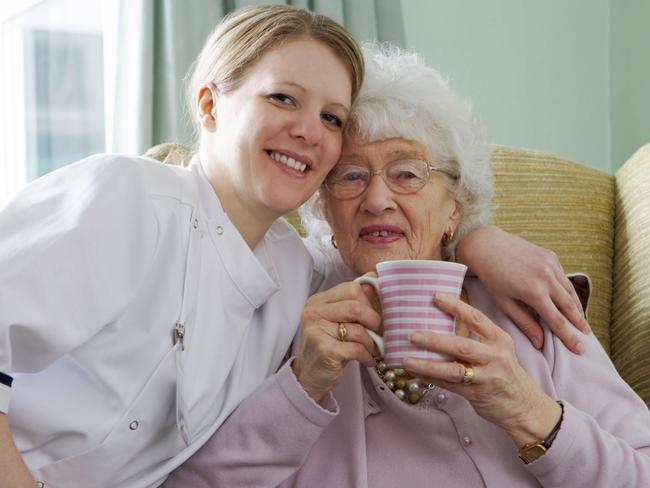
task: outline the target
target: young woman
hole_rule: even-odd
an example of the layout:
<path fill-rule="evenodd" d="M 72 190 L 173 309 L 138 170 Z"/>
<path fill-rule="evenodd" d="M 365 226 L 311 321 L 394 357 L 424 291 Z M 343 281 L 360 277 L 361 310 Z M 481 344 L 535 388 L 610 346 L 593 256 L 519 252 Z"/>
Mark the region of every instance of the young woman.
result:
<path fill-rule="evenodd" d="M 189 91 L 200 135 L 199 155 L 187 169 L 164 166 L 148 159 L 109 155 L 94 156 L 46 176 L 27 186 L 0 214 L 0 487 L 34 487 L 33 477 L 45 486 L 154 486 L 204 442 L 237 404 L 279 366 L 292 338 L 310 288 L 312 261 L 295 231 L 278 217 L 300 205 L 317 189 L 340 155 L 343 126 L 363 76 L 363 59 L 355 41 L 332 19 L 287 6 L 246 8 L 225 19 L 210 36 L 195 65 Z"/>

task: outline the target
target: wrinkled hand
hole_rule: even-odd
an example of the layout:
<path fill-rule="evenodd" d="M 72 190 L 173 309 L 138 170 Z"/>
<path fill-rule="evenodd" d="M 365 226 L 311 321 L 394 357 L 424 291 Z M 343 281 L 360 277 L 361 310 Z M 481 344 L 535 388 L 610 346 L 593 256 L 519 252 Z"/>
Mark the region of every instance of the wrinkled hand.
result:
<path fill-rule="evenodd" d="M 467 265 L 479 278 L 498 307 L 505 312 L 531 341 L 535 347 L 540 348 L 543 344 L 543 331 L 533 311 L 537 313 L 550 329 L 571 351 L 582 354 L 585 348 L 573 327 L 586 334 L 590 332 L 590 328 L 577 295 L 571 283 L 565 274 L 556 254 L 495 227 L 491 226 L 474 230 L 463 239 L 457 248 L 456 253 L 457 260 Z"/>
<path fill-rule="evenodd" d="M 325 394 L 336 386 L 340 380 L 343 369 L 349 360 L 356 360 L 369 367 L 375 364 L 374 356 L 378 354 L 375 344 L 367 333 L 366 328 L 379 332 L 382 318 L 372 305 L 362 286 L 357 283 L 350 282 L 341 284 L 324 292 L 315 294 L 309 299 L 302 313 L 297 356 L 292 365 L 294 373 L 309 396 L 316 401 L 320 400 Z M 344 323 L 347 333 L 344 342 L 338 338 L 339 323 Z"/>
<path fill-rule="evenodd" d="M 480 416 L 505 430 L 520 448 L 527 443 L 545 438 L 557 421 L 561 413 L 560 407 L 538 387 L 518 362 L 511 336 L 496 325 L 481 312 L 451 295 L 436 294 L 436 306 L 456 317 L 460 327 L 465 327 L 478 336 L 479 341 L 459 336 L 449 336 L 421 330 L 411 334 L 410 339 L 413 344 L 431 351 L 446 354 L 456 359 L 455 363 L 412 358 L 406 358 L 405 367 L 412 375 L 423 377 L 440 387 L 465 397 Z M 474 368 L 474 380 L 469 384 L 462 384 L 466 364 Z"/>

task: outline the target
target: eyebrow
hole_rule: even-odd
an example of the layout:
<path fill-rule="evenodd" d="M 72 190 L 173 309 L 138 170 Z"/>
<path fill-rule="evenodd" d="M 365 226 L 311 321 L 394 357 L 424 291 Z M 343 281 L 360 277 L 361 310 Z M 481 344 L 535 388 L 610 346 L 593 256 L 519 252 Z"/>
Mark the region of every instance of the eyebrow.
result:
<path fill-rule="evenodd" d="M 386 153 L 387 159 L 390 161 L 396 161 L 402 159 L 421 159 L 428 162 L 426 155 L 422 152 L 415 150 L 412 151 L 403 149 L 396 149 Z M 366 158 L 358 153 L 352 153 L 345 156 L 342 156 L 340 160 L 343 164 L 363 164 Z"/>
<path fill-rule="evenodd" d="M 295 82 L 289 81 L 280 81 L 279 84 L 283 84 L 292 86 L 302 91 L 303 92 L 307 92 L 306 88 L 303 86 Z M 340 107 L 345 113 L 347 115 L 349 114 L 351 109 L 342 104 L 338 102 L 330 102 L 331 105 L 334 105 Z"/>
<path fill-rule="evenodd" d="M 386 154 L 391 160 L 395 160 L 399 158 L 408 159 L 417 159 L 421 158 L 426 159 L 426 155 L 423 152 L 415 150 L 396 149 Z"/>
<path fill-rule="evenodd" d="M 345 156 L 341 156 L 340 161 L 346 164 L 349 163 L 358 163 L 360 164 L 365 159 L 358 154 L 354 153 L 355 154 L 350 154 Z"/>

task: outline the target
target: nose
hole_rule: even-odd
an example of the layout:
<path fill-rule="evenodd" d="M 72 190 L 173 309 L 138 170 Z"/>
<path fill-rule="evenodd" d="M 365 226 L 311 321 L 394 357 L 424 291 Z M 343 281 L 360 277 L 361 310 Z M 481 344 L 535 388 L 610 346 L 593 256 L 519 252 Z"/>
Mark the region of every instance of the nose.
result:
<path fill-rule="evenodd" d="M 387 211 L 396 209 L 397 205 L 394 198 L 394 194 L 386 184 L 382 176 L 380 171 L 374 171 L 370 177 L 367 188 L 361 196 L 362 200 L 360 208 L 363 211 L 368 212 L 374 215 L 381 215 Z"/>
<path fill-rule="evenodd" d="M 296 138 L 302 139 L 306 143 L 311 146 L 318 145 L 321 141 L 323 133 L 323 123 L 321 119 L 320 112 L 316 115 L 309 113 L 305 113 L 295 120 L 291 128 L 291 135 Z"/>

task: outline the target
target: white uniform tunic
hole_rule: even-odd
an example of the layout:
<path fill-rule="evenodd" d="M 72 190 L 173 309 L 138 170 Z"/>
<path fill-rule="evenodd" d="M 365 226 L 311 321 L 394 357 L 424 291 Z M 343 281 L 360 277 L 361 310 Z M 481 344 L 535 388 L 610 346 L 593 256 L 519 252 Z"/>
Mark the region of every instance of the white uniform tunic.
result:
<path fill-rule="evenodd" d="M 224 212 L 197 159 L 187 168 L 167 166 L 148 159 L 101 154 L 79 162 L 34 181 L 0 212 L 0 372 L 14 377 L 13 385 L 0 384 L 0 411 L 6 412 L 18 447 L 34 476 L 48 487 L 156 487 L 166 475 L 203 444 L 238 403 L 279 367 L 292 339 L 309 291 L 313 262 L 294 229 L 282 219 L 276 222 L 252 252 Z"/>

